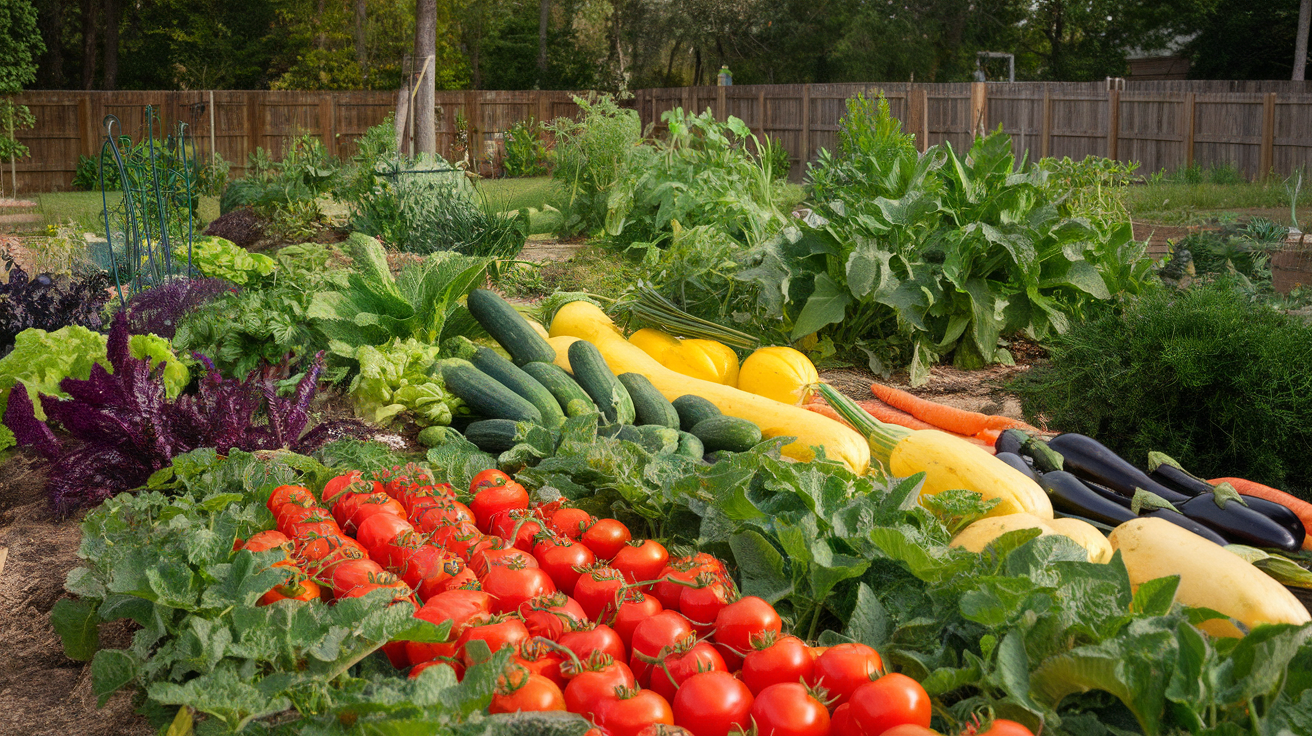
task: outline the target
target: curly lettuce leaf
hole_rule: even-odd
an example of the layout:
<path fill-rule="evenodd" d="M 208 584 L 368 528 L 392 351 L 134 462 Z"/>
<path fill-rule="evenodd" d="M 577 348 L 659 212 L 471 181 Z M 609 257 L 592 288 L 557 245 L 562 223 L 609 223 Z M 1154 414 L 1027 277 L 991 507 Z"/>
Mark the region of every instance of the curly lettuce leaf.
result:
<path fill-rule="evenodd" d="M 228 240 L 215 236 L 196 237 L 190 245 L 191 265 L 205 277 L 222 278 L 238 285 L 247 285 L 258 281 L 272 274 L 278 265 L 273 258 L 262 254 L 252 253 Z M 188 249 L 185 243 L 175 247 L 175 254 L 182 259 L 188 256 Z"/>
<path fill-rule="evenodd" d="M 382 426 L 389 426 L 401 412 L 407 412 L 419 426 L 444 426 L 450 423 L 453 415 L 463 404 L 446 390 L 440 376 L 430 376 L 427 371 L 439 356 L 439 347 L 412 339 L 397 339 L 378 347 L 365 345 L 354 348 L 349 355 L 359 363 L 359 371 L 348 390 L 355 403 L 357 415 Z M 346 346 L 337 343 L 335 351 Z"/>

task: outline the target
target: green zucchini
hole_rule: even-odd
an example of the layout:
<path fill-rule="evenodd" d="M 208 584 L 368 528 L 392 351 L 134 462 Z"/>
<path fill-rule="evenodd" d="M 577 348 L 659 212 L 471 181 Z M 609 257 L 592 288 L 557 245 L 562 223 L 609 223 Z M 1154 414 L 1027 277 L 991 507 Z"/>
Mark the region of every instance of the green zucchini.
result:
<path fill-rule="evenodd" d="M 763 440 L 762 432 L 754 423 L 740 418 L 722 415 L 703 420 L 693 427 L 691 433 L 701 440 L 706 450 L 712 452 L 723 450 L 734 452 L 744 452 Z"/>
<path fill-rule="evenodd" d="M 679 447 L 679 431 L 660 425 L 649 424 L 636 426 L 642 437 L 641 445 L 646 449 L 655 454 L 673 454 Z"/>
<path fill-rule="evenodd" d="M 506 419 L 516 421 L 529 421 L 542 424 L 542 414 L 533 404 L 486 374 L 467 361 L 456 359 L 448 359 L 442 362 L 442 376 L 447 390 L 464 401 L 472 413 L 490 419 Z"/>
<path fill-rule="evenodd" d="M 684 431 L 690 431 L 697 424 L 706 419 L 723 415 L 721 411 L 710 401 L 702 397 L 689 394 L 677 398 L 671 403 L 678 413 L 680 428 Z"/>
<path fill-rule="evenodd" d="M 637 427 L 627 424 L 616 425 L 618 428 L 614 436 L 617 439 L 632 442 L 640 445 L 644 444 L 644 437 Z"/>
<path fill-rule="evenodd" d="M 624 424 L 633 424 L 635 417 L 635 411 L 632 399 L 622 383 L 617 379 L 596 347 L 591 343 L 584 340 L 579 340 L 572 343 L 568 349 L 569 363 L 575 379 L 594 401 L 609 422 Z"/>
<path fill-rule="evenodd" d="M 679 415 L 671 403 L 658 391 L 647 377 L 638 373 L 631 372 L 618 375 L 618 379 L 628 392 L 634 404 L 637 425 L 656 425 L 676 429 L 680 428 Z"/>
<path fill-rule="evenodd" d="M 681 455 L 697 460 L 701 460 L 705 454 L 704 443 L 694 435 L 688 432 L 680 431 L 678 446 L 675 454 Z"/>
<path fill-rule="evenodd" d="M 543 426 L 556 428 L 563 422 L 565 417 L 561 407 L 551 392 L 531 375 L 489 348 L 479 347 L 472 362 L 475 367 L 528 401 L 538 409 L 542 417 Z"/>
<path fill-rule="evenodd" d="M 553 363 L 531 362 L 522 366 L 522 370 L 534 378 L 550 392 L 564 412 L 565 416 L 576 416 L 597 411 L 596 406 L 589 395 L 564 369 Z"/>
<path fill-rule="evenodd" d="M 516 444 L 517 430 L 517 422 L 506 419 L 488 419 L 471 423 L 464 432 L 464 437 L 484 452 L 495 453 L 500 453 L 510 449 Z"/>
<path fill-rule="evenodd" d="M 521 366 L 529 362 L 551 362 L 555 360 L 555 350 L 532 327 L 523 316 L 501 297 L 493 292 L 483 289 L 474 289 L 468 296 L 467 305 L 472 315 L 491 337 L 509 353 L 514 363 Z"/>

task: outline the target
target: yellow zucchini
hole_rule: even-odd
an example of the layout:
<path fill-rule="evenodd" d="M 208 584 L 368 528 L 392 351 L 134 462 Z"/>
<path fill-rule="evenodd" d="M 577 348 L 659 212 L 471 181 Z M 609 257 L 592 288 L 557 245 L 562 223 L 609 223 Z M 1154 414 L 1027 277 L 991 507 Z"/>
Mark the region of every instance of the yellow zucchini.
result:
<path fill-rule="evenodd" d="M 1071 518 L 1056 518 L 1045 522 L 1056 533 L 1072 539 L 1086 549 L 1090 562 L 1103 563 L 1110 561 L 1114 552 L 1106 536 L 1097 528 L 1083 520 Z"/>
<path fill-rule="evenodd" d="M 812 447 L 822 446 L 829 458 L 842 461 L 856 473 L 865 473 L 869 466 L 870 454 L 869 445 L 862 436 L 839 423 L 815 413 L 720 384 L 689 377 L 666 368 L 618 334 L 612 321 L 597 306 L 582 302 L 573 302 L 562 307 L 551 327 L 552 345 L 559 355 L 563 350 L 554 340 L 567 336 L 588 340 L 598 348 L 614 373 L 634 372 L 642 374 L 670 401 L 687 394 L 704 397 L 716 405 L 724 414 L 748 420 L 760 427 L 765 437 L 787 435 L 798 439 L 783 448 L 785 456 L 807 461 L 815 456 Z"/>
<path fill-rule="evenodd" d="M 963 530 L 951 541 L 950 546 L 963 548 L 976 553 L 981 552 L 997 538 L 1009 532 L 1025 529 L 1036 528 L 1041 531 L 1040 536 L 1050 535 L 1054 533 L 1041 518 L 1028 513 L 1015 513 L 1007 515 L 985 518 L 971 524 Z"/>
<path fill-rule="evenodd" d="M 679 339 L 661 331 L 651 328 L 644 328 L 635 332 L 628 338 L 629 342 L 640 348 L 658 362 L 664 363 L 663 358 L 666 351 L 679 347 L 681 343 Z"/>
<path fill-rule="evenodd" d="M 790 347 L 774 346 L 757 349 L 743 361 L 739 372 L 737 388 L 782 402 L 797 405 L 803 401 L 810 386 L 819 382 L 818 372 L 812 362 L 802 353 Z"/>
<path fill-rule="evenodd" d="M 1237 555 L 1179 526 L 1159 518 L 1140 518 L 1123 523 L 1112 532 L 1108 540 L 1114 549 L 1120 551 L 1132 585 L 1136 587 L 1150 580 L 1174 575 L 1181 577 L 1175 600 L 1183 605 L 1213 609 L 1251 628 L 1261 624 L 1289 623 L 1302 624 L 1312 621 L 1307 610 L 1289 590 L 1262 571 Z M 1200 629 L 1214 636 L 1242 637 L 1243 632 L 1229 620 L 1212 620 L 1199 625 Z"/>
<path fill-rule="evenodd" d="M 988 516 L 1002 516 L 1020 513 L 1028 513 L 1043 519 L 1053 519 L 1052 506 L 1046 494 L 1035 482 L 974 444 L 937 430 L 915 430 L 897 442 L 890 453 L 889 469 L 896 477 L 906 477 L 922 471 L 926 473 L 922 494 L 933 495 L 949 489 L 963 489 L 979 493 L 986 499 L 997 499 L 998 503 Z"/>

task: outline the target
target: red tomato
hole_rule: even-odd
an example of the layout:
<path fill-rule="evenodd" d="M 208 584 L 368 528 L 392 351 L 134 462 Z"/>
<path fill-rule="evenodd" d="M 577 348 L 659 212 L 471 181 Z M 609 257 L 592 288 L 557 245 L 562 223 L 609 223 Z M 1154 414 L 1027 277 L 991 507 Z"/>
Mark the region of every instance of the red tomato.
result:
<path fill-rule="evenodd" d="M 513 548 L 500 548 L 484 547 L 470 553 L 469 567 L 481 576 L 486 574 L 493 567 L 516 564 L 532 568 L 540 568 L 539 562 L 531 555 L 519 549 Z"/>
<path fill-rule="evenodd" d="M 836 708 L 831 717 L 830 736 L 866 736 L 853 716 L 850 703 L 844 703 Z"/>
<path fill-rule="evenodd" d="M 378 552 L 382 551 L 383 546 L 393 542 L 401 533 L 414 533 L 414 528 L 403 516 L 384 513 L 375 513 L 362 521 L 359 525 L 355 536 L 357 541 L 373 555 Z"/>
<path fill-rule="evenodd" d="M 633 633 L 631 646 L 632 654 L 630 665 L 640 684 L 644 685 L 649 682 L 654 662 L 658 661 L 694 632 L 691 623 L 679 613 L 666 610 L 638 624 Z"/>
<path fill-rule="evenodd" d="M 660 581 L 653 586 L 652 593 L 658 598 L 665 609 L 678 611 L 681 596 L 686 585 L 694 582 L 703 568 L 689 558 L 679 558 L 669 562 L 659 575 Z"/>
<path fill-rule="evenodd" d="M 563 653 L 539 640 L 531 638 L 521 643 L 514 662 L 532 673 L 546 677 L 563 690 L 568 682 L 562 670 L 562 665 L 566 661 L 566 657 Z"/>
<path fill-rule="evenodd" d="M 322 571 L 336 564 L 352 559 L 361 559 L 367 557 L 365 550 L 354 540 L 339 534 L 328 535 L 308 535 L 295 540 L 295 554 L 308 571 L 313 568 L 317 571 Z"/>
<path fill-rule="evenodd" d="M 902 724 L 891 728 L 883 732 L 882 736 L 942 736 L 937 732 L 929 728 L 911 724 Z M 1005 726 L 1003 731 L 993 734 L 993 736 L 1033 736 L 1032 732 L 1022 725 L 1018 723 L 1007 721 L 1010 726 Z M 853 731 L 854 736 L 864 736 L 864 732 L 859 733 Z M 850 703 L 844 706 L 850 709 Z M 840 736 L 835 730 L 834 736 Z M 995 726 L 1001 721 L 994 721 Z M 963 734 L 971 732 L 967 729 Z"/>
<path fill-rule="evenodd" d="M 612 519 L 599 519 L 586 529 L 580 537 L 580 541 L 592 550 L 599 560 L 611 560 L 632 537 L 628 528 L 619 521 Z"/>
<path fill-rule="evenodd" d="M 754 695 L 760 693 L 764 688 L 777 683 L 810 681 L 814 666 L 814 658 L 808 646 L 795 636 L 771 637 L 754 641 L 756 648 L 744 658 L 740 675 L 744 683 Z"/>
<path fill-rule="evenodd" d="M 462 664 L 458 662 L 451 662 L 434 660 L 421 663 L 414 666 L 411 670 L 408 676 L 409 679 L 415 679 L 419 677 L 422 672 L 431 667 L 442 665 L 452 667 L 456 673 L 457 680 L 462 679 L 464 668 Z"/>
<path fill-rule="evenodd" d="M 330 508 L 334 519 L 340 526 L 346 526 L 352 516 L 364 500 L 369 498 L 369 494 L 361 493 L 343 493 Z"/>
<path fill-rule="evenodd" d="M 610 566 L 621 571 L 630 583 L 639 583 L 655 581 L 668 562 L 669 557 L 668 552 L 664 546 L 652 540 L 626 542 L 609 562 Z"/>
<path fill-rule="evenodd" d="M 727 605 L 720 610 L 715 619 L 715 640 L 742 657 L 753 650 L 752 641 L 753 637 L 759 637 L 768 631 L 778 635 L 782 626 L 781 619 L 770 604 L 757 596 L 747 596 Z"/>
<path fill-rule="evenodd" d="M 669 700 L 673 699 L 677 690 L 681 689 L 687 679 L 702 672 L 727 672 L 725 661 L 710 643 L 704 641 L 698 642 L 692 634 L 664 659 L 663 666 L 654 667 L 651 673 L 651 689 Z"/>
<path fill-rule="evenodd" d="M 342 592 L 334 592 L 337 599 L 361 597 L 377 589 L 389 589 L 393 591 L 393 603 L 408 602 L 414 609 L 419 608 L 413 599 L 413 593 L 405 583 L 389 573 L 385 572 L 381 574 L 387 577 L 378 581 L 356 586 Z"/>
<path fill-rule="evenodd" d="M 412 665 L 406 653 L 406 644 L 409 642 L 401 641 L 390 641 L 380 648 L 388 659 L 390 664 L 396 669 L 404 669 Z"/>
<path fill-rule="evenodd" d="M 450 626 L 445 642 L 431 643 L 407 642 L 406 649 L 409 659 L 414 663 L 424 662 L 439 657 L 454 657 L 456 653 L 455 643 L 473 617 L 490 614 L 491 597 L 481 591 L 455 590 L 439 594 L 429 599 L 414 615 L 418 618 L 440 625 L 449 622 Z"/>
<path fill-rule="evenodd" d="M 979 736 L 1033 736 L 1032 732 L 1022 724 L 1013 721 L 1002 719 L 996 719 L 990 724 L 988 729 L 981 732 Z M 902 728 L 902 732 L 892 736 L 927 736 L 931 734 L 937 735 L 927 729 L 923 729 L 922 734 L 914 734 L 909 731 L 912 726 L 898 726 L 884 733 L 889 733 Z"/>
<path fill-rule="evenodd" d="M 435 499 L 432 507 L 416 506 L 417 517 L 412 517 L 411 521 L 419 528 L 430 533 L 440 525 L 467 522 L 476 529 L 473 523 L 473 515 L 467 507 L 457 501 L 446 499 Z"/>
<path fill-rule="evenodd" d="M 294 523 L 298 523 L 307 520 L 314 522 L 328 520 L 332 518 L 329 512 L 316 506 L 301 506 L 294 504 L 284 504 L 279 508 L 275 518 L 275 523 L 279 531 L 290 537 L 295 536 L 289 532 L 289 526 Z"/>
<path fill-rule="evenodd" d="M 537 536 L 546 533 L 542 525 L 528 509 L 502 511 L 494 515 L 490 521 L 488 533 L 511 541 L 514 546 L 527 552 L 533 550 Z"/>
<path fill-rule="evenodd" d="M 471 481 L 470 494 L 476 494 L 485 488 L 505 485 L 513 481 L 512 479 L 502 471 L 494 469 L 490 469 L 479 472 Z"/>
<path fill-rule="evenodd" d="M 428 493 L 413 492 L 399 495 L 397 499 L 405 510 L 407 519 L 413 522 L 422 515 L 422 511 L 442 505 L 446 499 L 436 497 Z"/>
<path fill-rule="evenodd" d="M 348 520 L 342 527 L 349 533 L 359 529 L 365 520 L 374 515 L 381 513 L 388 513 L 405 520 L 406 515 L 404 509 L 399 502 L 382 492 L 377 492 L 370 495 L 360 501 L 357 507 Z"/>
<path fill-rule="evenodd" d="M 481 587 L 474 572 L 463 564 L 458 558 L 454 558 L 445 565 L 440 573 L 436 573 L 422 580 L 415 592 L 421 600 L 426 601 L 437 595 L 454 590 L 465 589 L 481 591 Z M 457 565 L 461 568 L 453 574 L 448 574 L 451 569 L 456 569 Z"/>
<path fill-rule="evenodd" d="M 561 592 L 536 597 L 522 604 L 517 611 L 532 635 L 556 641 L 568 630 L 576 624 L 581 624 L 587 621 L 587 617 L 581 606 L 573 599 Z"/>
<path fill-rule="evenodd" d="M 609 656 L 618 661 L 623 661 L 627 655 L 626 646 L 615 631 L 605 624 L 583 624 L 578 628 L 566 631 L 558 640 L 559 644 L 573 652 L 580 659 L 585 659 L 591 656 L 593 652 L 600 652 Z"/>
<path fill-rule="evenodd" d="M 636 686 L 636 681 L 629 667 L 623 663 L 601 654 L 597 654 L 582 662 L 582 669 L 578 670 L 568 663 L 564 666 L 564 673 L 569 680 L 564 692 L 567 710 L 590 718 L 603 700 L 615 698 L 615 688 L 631 688 Z"/>
<path fill-rule="evenodd" d="M 840 705 L 847 702 L 856 688 L 879 677 L 883 667 L 881 658 L 875 650 L 866 645 L 858 643 L 845 643 L 831 647 L 815 660 L 813 672 L 807 683 L 813 687 L 824 687 L 831 700 L 831 705 Z"/>
<path fill-rule="evenodd" d="M 430 543 L 421 543 L 405 549 L 406 554 L 395 560 L 389 559 L 388 569 L 401 577 L 411 587 L 417 589 L 423 581 L 431 577 L 444 575 L 451 576 L 466 566 L 457 557 Z M 388 546 L 389 553 L 399 548 Z"/>
<path fill-rule="evenodd" d="M 553 514 L 550 519 L 550 526 L 558 533 L 576 542 L 580 539 L 585 528 L 593 521 L 593 517 L 585 511 L 576 508 L 562 507 Z"/>
<path fill-rule="evenodd" d="M 517 610 L 521 604 L 537 596 L 556 592 L 556 588 L 550 577 L 541 568 L 529 567 L 521 561 L 504 566 L 494 566 L 481 579 L 482 589 L 493 597 L 493 610 L 498 613 L 511 613 Z"/>
<path fill-rule="evenodd" d="M 597 705 L 595 722 L 612 736 L 636 736 L 653 724 L 661 723 L 673 726 L 673 712 L 667 700 L 651 690 L 625 690 L 616 697 L 606 699 Z"/>
<path fill-rule="evenodd" d="M 765 688 L 755 698 L 750 713 L 757 726 L 759 736 L 826 736 L 830 730 L 830 717 L 825 705 L 811 695 L 802 683 L 778 683 Z"/>
<path fill-rule="evenodd" d="M 275 530 L 267 530 L 256 533 L 239 546 L 254 553 L 275 549 L 281 549 L 284 558 L 274 564 L 278 566 L 290 566 L 295 564 L 289 559 L 294 547 L 292 541 L 287 535 Z"/>
<path fill-rule="evenodd" d="M 322 490 L 321 497 L 326 504 L 333 507 L 344 494 L 354 492 L 369 492 L 372 488 L 372 483 L 363 479 L 360 471 L 351 471 L 345 474 L 340 475 L 328 481 Z"/>
<path fill-rule="evenodd" d="M 320 599 L 321 593 L 320 587 L 314 581 L 306 579 L 294 579 L 287 584 L 276 586 L 262 596 L 258 601 L 258 605 L 267 605 L 282 600 L 290 600 L 306 602 Z"/>
<path fill-rule="evenodd" d="M 350 592 L 367 585 L 389 584 L 397 579 L 385 572 L 381 566 L 369 559 L 348 560 L 332 567 L 330 571 L 331 586 L 336 597 L 346 597 Z"/>
<path fill-rule="evenodd" d="M 907 724 L 929 727 L 932 709 L 930 699 L 921 685 L 913 679 L 902 674 L 892 673 L 873 681 L 862 684 L 851 693 L 850 701 L 853 717 L 866 734 L 881 734 L 895 726 Z"/>
<path fill-rule="evenodd" d="M 751 726 L 750 713 L 754 698 L 747 686 L 726 672 L 711 671 L 692 675 L 683 682 L 673 700 L 672 707 L 675 724 L 687 729 L 695 736 L 726 736 L 736 728 L 746 731 Z"/>
<path fill-rule="evenodd" d="M 597 561 L 592 551 L 586 546 L 563 537 L 552 537 L 549 541 L 535 546 L 533 553 L 540 567 L 548 573 L 558 589 L 571 595 L 578 580 L 582 574 L 578 568 L 589 568 Z"/>
<path fill-rule="evenodd" d="M 484 532 L 489 532 L 491 522 L 496 515 L 506 511 L 527 509 L 529 505 L 529 497 L 527 492 L 520 484 L 510 481 L 501 484 L 485 486 L 475 492 L 475 496 L 469 507 L 474 514 L 477 526 Z"/>
<path fill-rule="evenodd" d="M 654 596 L 646 594 L 635 588 L 626 590 L 611 625 L 620 636 L 626 646 L 631 645 L 634 630 L 643 621 L 661 612 L 663 608 L 660 602 Z"/>
<path fill-rule="evenodd" d="M 488 712 L 492 714 L 499 713 L 565 711 L 564 695 L 556 684 L 544 676 L 532 673 L 522 667 L 513 667 L 499 679 L 490 704 Z"/>
<path fill-rule="evenodd" d="M 295 540 L 320 537 L 324 536 L 341 535 L 343 532 L 340 526 L 325 512 L 322 517 L 314 516 L 297 522 L 293 522 L 287 525 L 286 532 Z"/>
<path fill-rule="evenodd" d="M 503 616 L 489 616 L 485 614 L 479 614 L 472 618 L 456 643 L 457 648 L 465 665 L 469 666 L 473 664 L 465 650 L 468 643 L 477 640 L 485 642 L 490 651 L 494 653 L 505 647 L 519 647 L 522 642 L 530 638 L 527 630 L 522 622 L 517 619 Z"/>
<path fill-rule="evenodd" d="M 306 487 L 291 485 L 282 485 L 273 490 L 266 504 L 267 508 L 276 515 L 280 507 L 289 503 L 299 506 L 306 507 L 317 505 L 317 500 L 312 493 Z"/>
<path fill-rule="evenodd" d="M 623 573 L 608 567 L 600 567 L 582 574 L 576 583 L 572 595 L 580 604 L 590 620 L 606 620 L 615 609 L 618 592 L 624 584 Z"/>
<path fill-rule="evenodd" d="M 678 610 L 693 623 L 700 636 L 707 636 L 714 627 L 717 614 L 731 601 L 731 592 L 728 586 L 709 573 L 703 572 L 696 578 L 694 586 L 682 588 L 678 606 Z"/>

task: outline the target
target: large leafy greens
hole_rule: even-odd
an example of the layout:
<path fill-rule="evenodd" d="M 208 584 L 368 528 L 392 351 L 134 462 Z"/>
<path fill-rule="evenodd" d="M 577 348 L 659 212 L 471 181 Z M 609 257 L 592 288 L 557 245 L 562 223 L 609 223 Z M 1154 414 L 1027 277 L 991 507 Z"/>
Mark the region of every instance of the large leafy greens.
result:
<path fill-rule="evenodd" d="M 421 343 L 411 338 L 405 340 L 395 339 L 379 347 L 361 345 L 350 354 L 361 367 L 348 388 L 358 415 L 375 424 L 387 427 L 401 412 L 407 412 L 419 426 L 450 425 L 453 414 L 464 405 L 458 398 L 446 391 L 439 371 L 430 376 L 429 370 L 438 359 L 439 346 Z"/>

